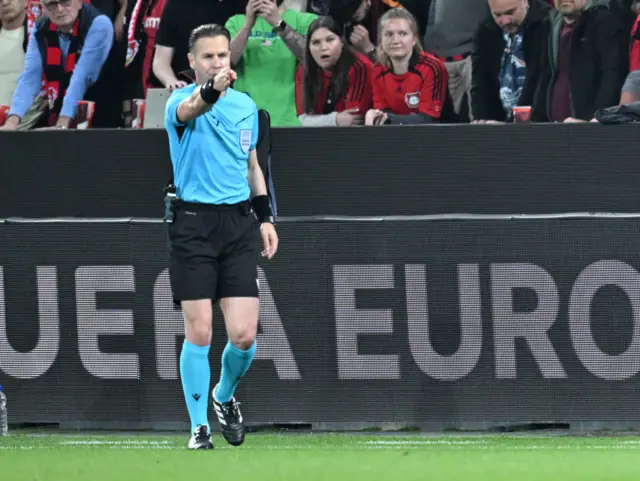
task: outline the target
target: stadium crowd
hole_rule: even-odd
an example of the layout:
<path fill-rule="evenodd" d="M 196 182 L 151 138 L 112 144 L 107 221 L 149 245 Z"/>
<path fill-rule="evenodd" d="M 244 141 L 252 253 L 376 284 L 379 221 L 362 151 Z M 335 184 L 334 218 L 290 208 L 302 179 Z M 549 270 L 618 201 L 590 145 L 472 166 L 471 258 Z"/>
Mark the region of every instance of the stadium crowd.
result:
<path fill-rule="evenodd" d="M 149 88 L 174 90 L 195 81 L 187 56 L 189 34 L 199 25 L 213 23 L 224 25 L 231 33 L 230 57 L 237 77 L 233 88 L 248 93 L 260 108 L 269 113 L 272 126 L 309 126 L 453 123 L 503 123 L 522 120 L 537 122 L 596 122 L 597 113 L 640 102 L 640 0 L 127 0 L 0 0 L 0 130 L 83 128 L 89 119 L 92 128 L 137 127 Z"/>

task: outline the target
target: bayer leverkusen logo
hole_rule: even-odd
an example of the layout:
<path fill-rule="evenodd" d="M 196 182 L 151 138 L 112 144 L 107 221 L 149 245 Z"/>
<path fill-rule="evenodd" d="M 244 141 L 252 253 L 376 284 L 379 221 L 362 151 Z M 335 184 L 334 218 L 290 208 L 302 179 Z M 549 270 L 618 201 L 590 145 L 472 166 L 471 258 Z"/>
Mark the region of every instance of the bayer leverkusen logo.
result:
<path fill-rule="evenodd" d="M 416 92 L 412 93 L 409 93 L 405 94 L 405 101 L 407 106 L 412 109 L 417 109 L 419 105 L 420 101 L 420 92 Z"/>
<path fill-rule="evenodd" d="M 48 86 L 45 91 L 48 102 L 49 109 L 53 109 L 56 101 L 58 97 L 58 90 L 56 87 L 52 86 Z"/>

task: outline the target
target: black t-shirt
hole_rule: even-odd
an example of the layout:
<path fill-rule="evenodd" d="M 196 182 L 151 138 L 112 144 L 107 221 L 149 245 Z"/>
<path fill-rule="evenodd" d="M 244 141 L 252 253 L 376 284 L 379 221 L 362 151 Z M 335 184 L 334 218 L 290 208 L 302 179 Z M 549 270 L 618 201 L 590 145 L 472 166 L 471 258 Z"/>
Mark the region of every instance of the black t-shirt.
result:
<path fill-rule="evenodd" d="M 169 0 L 163 12 L 155 44 L 173 48 L 174 54 L 171 67 L 177 77 L 179 73 L 189 69 L 188 55 L 188 40 L 193 29 L 205 24 L 215 23 L 223 26 L 230 17 L 237 14 L 245 14 L 247 0 Z"/>

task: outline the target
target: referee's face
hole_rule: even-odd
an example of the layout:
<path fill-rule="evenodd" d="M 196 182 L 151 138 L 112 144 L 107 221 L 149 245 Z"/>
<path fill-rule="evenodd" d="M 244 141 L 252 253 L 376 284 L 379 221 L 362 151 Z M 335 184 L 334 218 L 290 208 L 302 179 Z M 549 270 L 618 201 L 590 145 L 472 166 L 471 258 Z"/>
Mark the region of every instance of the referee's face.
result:
<path fill-rule="evenodd" d="M 190 67 L 196 72 L 196 83 L 201 84 L 206 83 L 207 80 L 213 78 L 221 69 L 230 67 L 230 57 L 229 42 L 226 37 L 220 35 L 213 37 L 204 37 L 199 39 L 194 46 L 193 53 L 189 53 L 189 57 Z"/>

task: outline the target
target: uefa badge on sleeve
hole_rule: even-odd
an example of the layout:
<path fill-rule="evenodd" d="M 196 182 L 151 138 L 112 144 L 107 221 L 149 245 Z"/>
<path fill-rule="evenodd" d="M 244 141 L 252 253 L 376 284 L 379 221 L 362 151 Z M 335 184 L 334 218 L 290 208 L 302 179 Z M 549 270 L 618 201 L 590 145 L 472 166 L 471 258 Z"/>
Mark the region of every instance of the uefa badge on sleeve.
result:
<path fill-rule="evenodd" d="M 241 130 L 240 131 L 240 145 L 243 153 L 247 154 L 249 152 L 252 140 L 252 131 L 248 129 L 243 129 Z"/>

